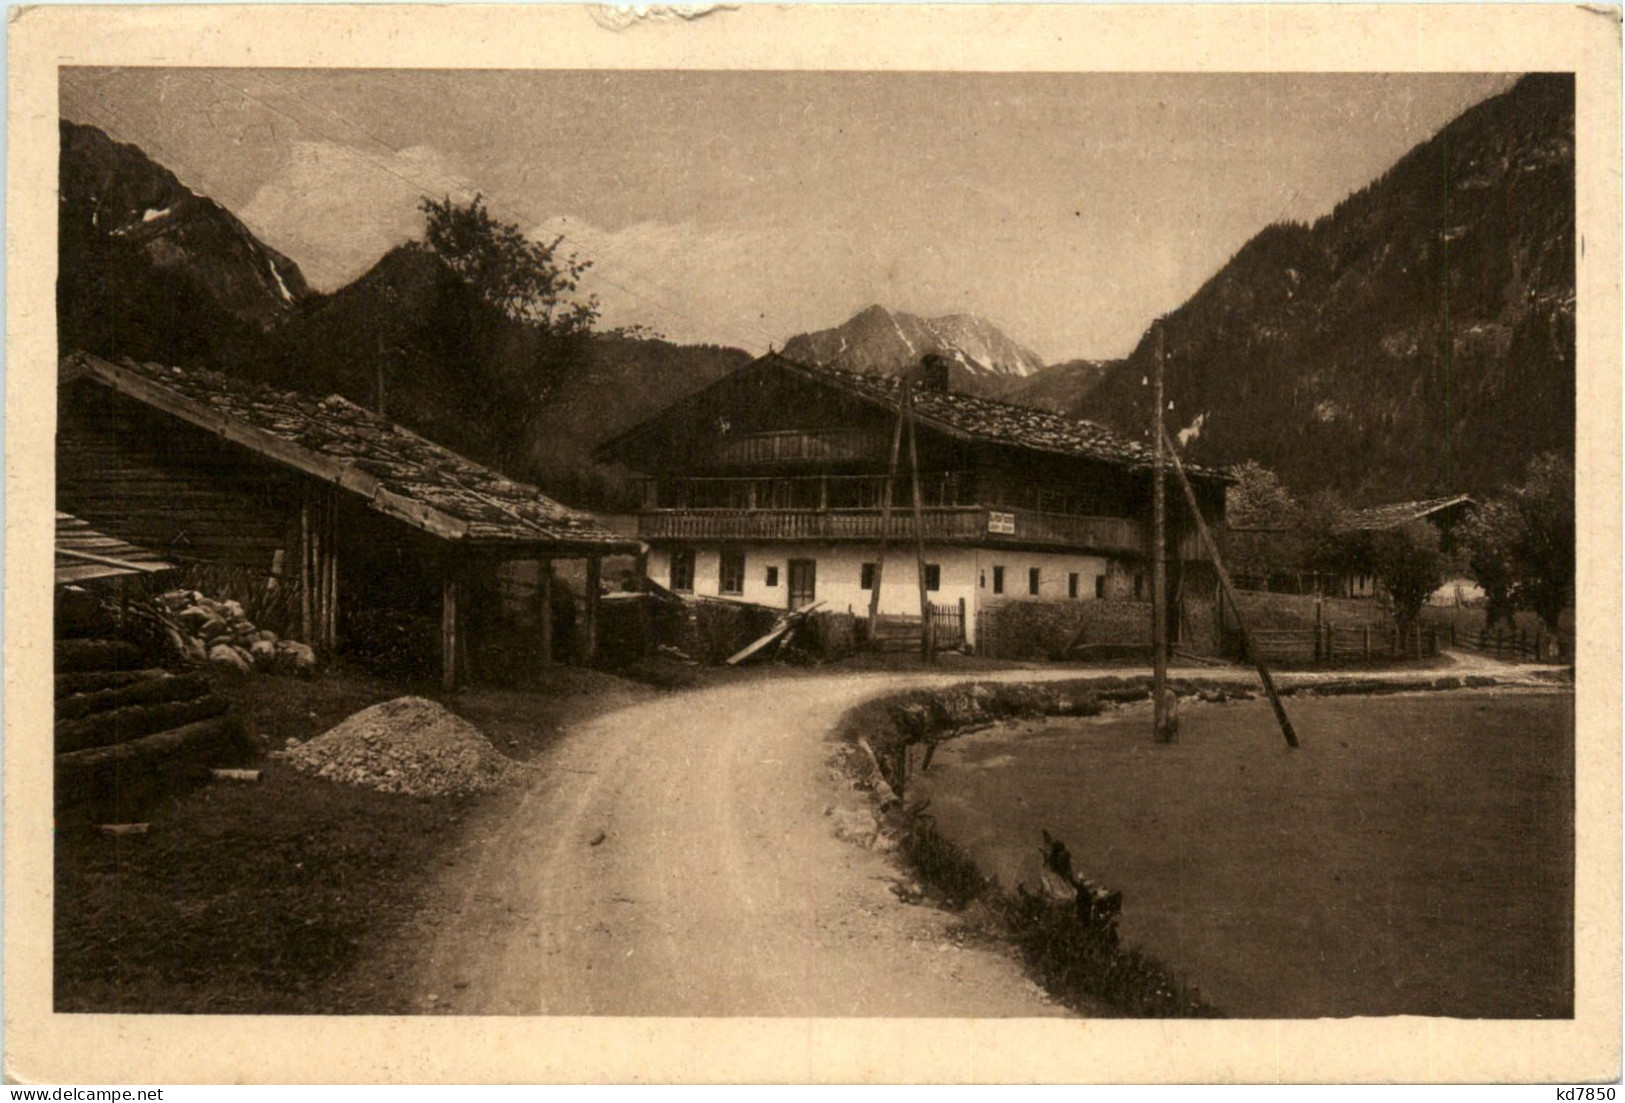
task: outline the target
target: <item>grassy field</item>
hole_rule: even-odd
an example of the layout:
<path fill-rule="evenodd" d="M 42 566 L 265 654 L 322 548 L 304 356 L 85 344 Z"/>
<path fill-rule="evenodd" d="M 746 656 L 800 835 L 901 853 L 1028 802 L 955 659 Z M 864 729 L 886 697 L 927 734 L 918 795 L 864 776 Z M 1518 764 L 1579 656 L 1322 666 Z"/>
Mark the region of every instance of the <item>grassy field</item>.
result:
<path fill-rule="evenodd" d="M 912 782 L 910 797 L 929 797 L 939 829 L 1005 885 L 1036 877 L 1041 828 L 1066 840 L 1082 873 L 1125 894 L 1121 927 L 1125 942 L 1156 955 L 1225 1014 L 1240 1017 L 1306 1017 L 1404 1013 L 1464 1017 L 1563 1017 L 1572 1013 L 1573 699 L 1570 693 L 1480 690 L 1380 697 L 1296 698 L 1288 704 L 1304 746 L 1287 751 L 1263 701 L 1184 706 L 1181 743 L 1154 746 L 1144 705 L 1092 719 L 1022 723 L 964 737 L 940 748 L 931 771 Z"/>

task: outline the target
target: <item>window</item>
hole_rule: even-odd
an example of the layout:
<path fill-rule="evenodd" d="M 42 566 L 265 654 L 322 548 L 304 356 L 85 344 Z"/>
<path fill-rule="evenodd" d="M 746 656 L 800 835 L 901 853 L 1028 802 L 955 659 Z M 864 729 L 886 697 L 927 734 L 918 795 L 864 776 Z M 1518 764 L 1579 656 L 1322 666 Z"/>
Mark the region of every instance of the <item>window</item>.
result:
<path fill-rule="evenodd" d="M 876 564 L 872 562 L 861 563 L 860 580 L 860 588 L 864 590 L 872 590 L 875 584 Z"/>
<path fill-rule="evenodd" d="M 940 564 L 925 564 L 925 578 L 927 591 L 936 591 L 940 590 Z"/>
<path fill-rule="evenodd" d="M 1103 600 L 1106 596 L 1106 575 L 1096 575 L 1094 581 L 1095 598 Z"/>
<path fill-rule="evenodd" d="M 723 549 L 720 556 L 719 593 L 739 595 L 743 593 L 745 570 L 745 555 L 742 549 Z"/>
<path fill-rule="evenodd" d="M 1077 599 L 1079 595 L 1079 587 L 1080 577 L 1077 572 L 1071 572 L 1068 577 L 1068 596 L 1072 599 Z"/>
<path fill-rule="evenodd" d="M 1029 569 L 1028 587 L 1030 595 L 1038 595 L 1040 590 L 1040 569 L 1036 567 Z"/>
<path fill-rule="evenodd" d="M 775 565 L 766 567 L 765 574 L 765 586 L 769 588 L 776 588 L 779 583 L 779 568 Z"/>
<path fill-rule="evenodd" d="M 1143 572 L 1136 572 L 1134 579 L 1134 590 L 1136 600 L 1143 600 L 1144 578 Z"/>
<path fill-rule="evenodd" d="M 670 561 L 669 588 L 675 591 L 688 592 L 693 591 L 695 555 L 693 549 L 672 549 Z"/>
<path fill-rule="evenodd" d="M 1004 591 L 1004 567 L 996 564 L 993 568 L 993 592 L 1001 595 Z"/>

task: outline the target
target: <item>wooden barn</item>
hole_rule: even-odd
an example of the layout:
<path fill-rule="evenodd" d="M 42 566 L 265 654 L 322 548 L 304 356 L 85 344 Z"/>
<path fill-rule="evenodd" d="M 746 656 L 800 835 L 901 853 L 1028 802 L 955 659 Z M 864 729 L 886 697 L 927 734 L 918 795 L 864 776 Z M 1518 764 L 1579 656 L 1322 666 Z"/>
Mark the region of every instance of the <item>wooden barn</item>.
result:
<path fill-rule="evenodd" d="M 886 490 L 898 440 L 903 391 L 898 379 L 806 365 L 770 353 L 603 445 L 597 454 L 647 475 L 637 535 L 650 545 L 649 577 L 679 594 L 724 597 L 795 610 L 817 600 L 834 609 L 868 610 L 879 576 L 879 617 L 920 617 L 922 588 L 930 601 L 935 634 L 974 643 L 976 612 L 1005 602 L 1141 599 L 1149 596 L 1153 455 L 1148 447 L 1089 422 L 951 391 L 946 362 L 927 356 L 911 401 L 916 438 L 905 445 L 888 507 Z M 1168 510 L 1170 590 L 1210 599 L 1214 583 L 1184 502 L 1174 493 Z M 1222 522 L 1226 474 L 1186 465 L 1205 514 L 1214 523 Z M 915 561 L 916 524 L 923 547 L 923 573 Z M 912 509 L 917 466 L 920 509 Z M 891 545 L 882 570 L 880 548 L 883 539 Z"/>
<path fill-rule="evenodd" d="M 510 646 L 517 629 L 500 594 L 499 575 L 528 567 L 540 611 L 553 607 L 551 562 L 581 558 L 588 565 L 577 654 L 588 659 L 596 652 L 598 577 L 602 557 L 638 553 L 641 545 L 521 484 L 400 427 L 337 395 L 321 399 L 254 385 L 217 373 L 73 353 L 60 364 L 57 442 L 57 507 L 175 563 L 237 570 L 280 590 L 292 607 L 287 633 L 329 653 L 376 620 L 438 634 L 438 662 L 447 689 L 479 669 L 482 653 Z M 539 662 L 553 660 L 552 615 L 524 617 Z"/>

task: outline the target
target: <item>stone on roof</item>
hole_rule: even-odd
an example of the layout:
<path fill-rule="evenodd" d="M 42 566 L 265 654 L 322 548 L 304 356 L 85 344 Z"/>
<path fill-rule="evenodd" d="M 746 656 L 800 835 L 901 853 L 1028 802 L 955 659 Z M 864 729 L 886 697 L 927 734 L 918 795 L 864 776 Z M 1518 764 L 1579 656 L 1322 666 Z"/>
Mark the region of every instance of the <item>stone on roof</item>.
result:
<path fill-rule="evenodd" d="M 1350 531 L 1377 531 L 1389 529 L 1414 521 L 1423 519 L 1434 513 L 1463 504 L 1472 504 L 1473 500 L 1467 494 L 1429 499 L 1391 503 L 1352 511 L 1343 527 Z"/>
<path fill-rule="evenodd" d="M 1037 409 L 957 392 L 914 388 L 914 411 L 920 422 L 953 435 L 1022 449 L 1090 459 L 1147 470 L 1155 463 L 1150 446 L 1122 436 L 1098 424 Z M 808 365 L 771 353 L 767 358 L 798 374 L 827 382 L 860 397 L 897 410 L 901 400 L 901 380 L 896 377 L 863 374 L 830 367 Z M 1189 475 L 1232 482 L 1233 477 L 1222 471 L 1188 462 L 1183 465 Z"/>
<path fill-rule="evenodd" d="M 63 362 L 62 379 L 89 378 L 153 407 L 230 439 L 268 458 L 357 493 L 382 512 L 444 538 L 470 542 L 546 546 L 587 554 L 637 551 L 638 542 L 609 531 L 590 514 L 564 506 L 539 492 L 397 425 L 336 394 L 323 399 L 251 383 L 216 372 L 123 360 L 116 364 L 85 353 L 73 353 Z"/>

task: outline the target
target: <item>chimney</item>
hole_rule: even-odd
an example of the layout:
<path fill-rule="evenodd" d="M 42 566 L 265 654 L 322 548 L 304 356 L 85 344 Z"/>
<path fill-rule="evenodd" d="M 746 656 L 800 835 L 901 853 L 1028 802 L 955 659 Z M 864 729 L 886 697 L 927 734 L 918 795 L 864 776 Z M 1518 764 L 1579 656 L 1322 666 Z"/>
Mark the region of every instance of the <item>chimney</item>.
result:
<path fill-rule="evenodd" d="M 945 357 L 935 353 L 929 353 L 922 358 L 918 375 L 918 385 L 922 390 L 946 394 L 950 389 L 950 361 Z"/>

